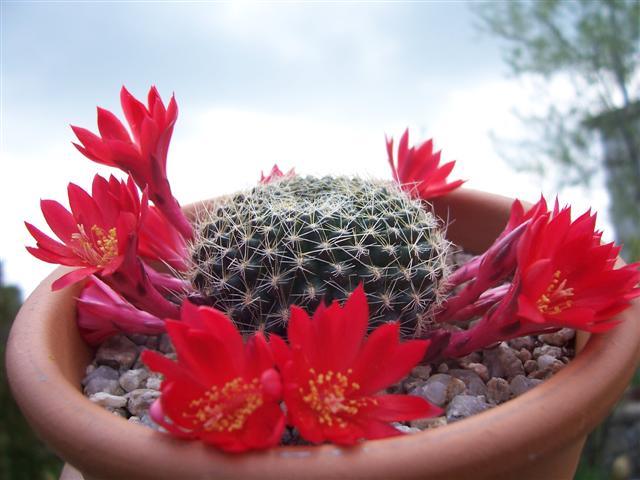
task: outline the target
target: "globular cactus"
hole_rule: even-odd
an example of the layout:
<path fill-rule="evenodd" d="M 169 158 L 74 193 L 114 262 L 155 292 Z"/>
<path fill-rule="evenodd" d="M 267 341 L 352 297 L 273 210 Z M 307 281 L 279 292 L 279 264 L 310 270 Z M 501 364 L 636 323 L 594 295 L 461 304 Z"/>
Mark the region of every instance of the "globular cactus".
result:
<path fill-rule="evenodd" d="M 402 334 L 407 338 L 423 327 L 431 310 L 440 300 L 439 288 L 446 273 L 446 255 L 448 248 L 440 223 L 419 201 L 412 199 L 395 184 L 384 182 L 342 177 L 284 177 L 268 184 L 260 184 L 251 190 L 216 200 L 206 211 L 201 211 L 196 221 L 196 237 L 192 245 L 192 267 L 189 275 L 200 302 L 214 306 L 229 315 L 244 332 L 262 329 L 284 335 L 291 304 L 299 305 L 312 313 L 321 302 L 343 301 L 362 281 L 370 307 L 370 329 L 384 322 L 400 320 Z"/>

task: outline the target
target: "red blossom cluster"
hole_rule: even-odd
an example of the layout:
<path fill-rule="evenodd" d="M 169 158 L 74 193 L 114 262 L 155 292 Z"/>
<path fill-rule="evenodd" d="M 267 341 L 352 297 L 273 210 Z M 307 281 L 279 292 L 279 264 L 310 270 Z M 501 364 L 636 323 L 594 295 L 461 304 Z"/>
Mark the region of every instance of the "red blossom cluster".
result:
<path fill-rule="evenodd" d="M 170 432 L 185 438 L 197 438 L 230 452 L 272 447 L 279 444 L 286 422 L 295 427 L 304 439 L 316 443 L 328 441 L 343 445 L 352 445 L 360 440 L 387 437 L 402 434 L 388 422 L 409 420 L 437 415 L 442 411 L 418 396 L 380 394 L 384 389 L 404 378 L 423 356 L 429 344 L 427 340 L 399 341 L 399 324 L 392 323 L 379 327 L 365 339 L 369 317 L 364 289 L 360 285 L 342 307 L 335 301 L 330 307 L 320 306 L 311 319 L 304 310 L 293 306 L 288 327 L 288 342 L 273 334 L 268 342 L 260 331 L 244 342 L 233 322 L 221 312 L 209 307 L 196 307 L 187 302 L 183 303 L 181 321 L 167 321 L 167 328 L 177 353 L 177 363 L 156 352 L 144 351 L 142 359 L 150 368 L 163 374 L 162 394 L 151 410 L 153 419 Z M 286 405 L 286 421 L 281 404 Z"/>
<path fill-rule="evenodd" d="M 221 312 L 185 301 L 191 287 L 176 274 L 188 268 L 188 244 L 194 232 L 173 195 L 166 174 L 167 153 L 178 111 L 173 97 L 166 108 L 154 86 L 149 90 L 147 106 L 137 100 L 123 86 L 120 100 L 130 131 L 110 112 L 98 108 L 98 136 L 83 128 L 72 127 L 81 144 L 75 146 L 90 160 L 124 170 L 127 180 L 95 176 L 90 194 L 71 182 L 68 187 L 70 211 L 54 200 L 41 200 L 42 213 L 59 242 L 29 223 L 25 223 L 37 245 L 27 249 L 42 261 L 77 267 L 52 283 L 55 290 L 86 279 L 77 303 L 79 330 L 92 346 L 117 333 L 153 335 L 168 331 L 177 353 L 176 362 L 154 352 L 142 353 L 147 366 L 163 374 L 162 395 L 151 409 L 153 419 L 171 433 L 182 438 L 198 438 L 230 453 L 277 446 L 287 424 L 295 427 L 303 438 L 313 443 L 332 442 L 343 445 L 400 434 L 390 423 L 438 415 L 441 411 L 417 396 L 384 394 L 384 389 L 402 379 L 417 363 L 461 356 L 511 338 L 569 327 L 599 333 L 616 326 L 616 314 L 627 308 L 633 298 L 640 296 L 638 264 L 617 265 L 620 248 L 611 243 L 603 244 L 590 211 L 572 221 L 570 207 L 560 208 L 557 201 L 550 212 L 544 197 L 527 210 L 516 199 L 504 230 L 486 252 L 457 269 L 445 280 L 451 293 L 433 319 L 444 327 L 430 330 L 426 338 L 400 342 L 398 323 L 387 323 L 366 336 L 369 314 L 363 287 L 358 287 L 344 304 L 321 305 L 312 316 L 292 305 L 286 340 L 274 335 L 267 339 L 261 331 L 244 340 L 232 321 Z M 440 163 L 440 152 L 434 153 L 432 140 L 410 148 L 406 130 L 399 143 L 395 162 L 392 138 L 385 142 L 394 180 L 411 195 L 424 201 L 451 192 L 464 182 L 446 180 L 456 162 Z M 296 175 L 292 169 L 285 174 L 275 165 L 267 176 L 261 174 L 261 184 Z"/>
<path fill-rule="evenodd" d="M 34 256 L 46 262 L 78 267 L 55 281 L 52 288 L 56 290 L 92 276 L 78 300 L 79 324 L 85 339 L 92 345 L 115 333 L 161 333 L 164 329 L 164 318 L 177 318 L 179 314 L 178 298 L 190 288 L 185 282 L 168 273 L 170 269 L 183 272 L 187 267 L 187 242 L 193 234 L 190 224 L 172 195 L 166 175 L 166 157 L 173 128 L 177 115 L 177 107 L 174 97 L 166 109 L 154 86 L 149 91 L 148 108 L 137 100 L 123 87 L 121 94 L 122 107 L 133 135 L 133 141 L 122 123 L 111 112 L 98 108 L 98 125 L 101 138 L 80 127 L 72 127 L 84 146 L 75 145 L 83 154 L 92 160 L 122 169 L 129 176 L 125 182 L 112 176 L 107 180 L 99 175 L 95 176 L 90 194 L 71 182 L 68 187 L 70 211 L 54 200 L 41 200 L 41 208 L 48 225 L 60 241 L 56 241 L 29 223 L 27 228 L 37 242 L 36 247 L 26 247 Z M 150 198 L 156 205 L 149 205 Z"/>

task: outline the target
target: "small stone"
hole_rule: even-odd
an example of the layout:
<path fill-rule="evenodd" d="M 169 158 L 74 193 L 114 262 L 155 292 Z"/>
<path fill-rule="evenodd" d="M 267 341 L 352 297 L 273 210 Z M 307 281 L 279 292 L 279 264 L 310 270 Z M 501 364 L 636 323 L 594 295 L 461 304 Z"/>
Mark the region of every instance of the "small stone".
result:
<path fill-rule="evenodd" d="M 546 334 L 542 334 L 538 336 L 539 340 L 543 342 L 551 345 L 560 347 L 566 344 L 575 338 L 575 330 L 567 328 L 563 328 L 555 332 Z"/>
<path fill-rule="evenodd" d="M 421 379 L 428 379 L 430 374 L 431 374 L 432 368 L 430 365 L 418 365 L 411 370 L 410 375 L 413 377 Z"/>
<path fill-rule="evenodd" d="M 514 349 L 519 351 L 523 349 L 532 350 L 535 344 L 535 339 L 531 336 L 523 336 L 525 337 L 520 337 L 509 340 L 509 345 Z"/>
<path fill-rule="evenodd" d="M 128 418 L 128 420 L 130 423 L 141 424 L 141 421 L 139 417 L 137 416 L 132 416 Z"/>
<path fill-rule="evenodd" d="M 116 369 L 129 369 L 134 363 L 138 356 L 138 347 L 130 340 L 125 336 L 119 335 L 108 338 L 99 348 L 96 353 L 96 362 L 100 365 L 106 365 Z"/>
<path fill-rule="evenodd" d="M 129 414 L 127 410 L 124 408 L 108 408 L 106 409 L 118 417 L 127 418 L 128 418 Z"/>
<path fill-rule="evenodd" d="M 152 403 L 160 396 L 160 392 L 149 389 L 136 389 L 127 394 L 128 399 L 127 404 L 127 408 L 132 415 L 139 416 L 142 420 L 144 413 L 145 415 Z"/>
<path fill-rule="evenodd" d="M 566 364 L 560 360 L 555 360 L 552 364 L 550 368 L 551 374 L 555 374 L 560 371 L 560 370 L 566 366 Z"/>
<path fill-rule="evenodd" d="M 477 363 L 481 362 L 481 353 L 476 351 L 469 354 L 458 359 L 457 360 L 459 364 L 460 365 L 466 368 L 467 365 L 473 363 Z"/>
<path fill-rule="evenodd" d="M 412 420 L 410 423 L 411 427 L 416 428 L 419 430 L 424 430 L 446 425 L 447 424 L 447 420 L 445 416 L 441 416 L 439 417 L 435 417 L 420 419 Z"/>
<path fill-rule="evenodd" d="M 560 358 L 563 356 L 562 349 L 559 347 L 548 345 L 542 345 L 542 346 L 535 348 L 533 352 L 533 358 L 537 359 L 540 355 L 549 355 L 555 358 Z"/>
<path fill-rule="evenodd" d="M 158 345 L 158 350 L 163 353 L 170 353 L 174 351 L 169 335 L 165 333 L 166 334 L 162 334 L 159 338 Z"/>
<path fill-rule="evenodd" d="M 487 398 L 491 403 L 500 404 L 510 399 L 511 393 L 510 386 L 508 381 L 502 378 L 491 378 L 487 384 Z"/>
<path fill-rule="evenodd" d="M 481 395 L 486 395 L 487 391 L 487 387 L 478 374 L 470 370 L 458 369 L 452 369 L 448 371 L 450 375 L 464 382 L 465 388 L 464 392 L 458 392 L 476 396 Z"/>
<path fill-rule="evenodd" d="M 135 369 L 133 370 L 129 370 L 122 374 L 119 379 L 119 382 L 123 389 L 128 392 L 141 388 L 142 385 L 149 376 L 149 371 L 142 369 Z"/>
<path fill-rule="evenodd" d="M 444 406 L 446 402 L 450 401 L 457 394 L 464 392 L 465 388 L 464 382 L 447 374 L 435 374 L 428 379 L 422 386 L 416 388 L 410 392 L 413 395 L 417 395 L 438 406 Z"/>
<path fill-rule="evenodd" d="M 523 348 L 516 354 L 517 356 L 523 364 L 528 361 L 532 359 L 532 355 L 531 351 Z"/>
<path fill-rule="evenodd" d="M 540 355 L 537 359 L 537 364 L 539 369 L 542 370 L 546 370 L 550 368 L 553 363 L 557 361 L 556 358 L 550 355 L 546 354 L 542 355 Z"/>
<path fill-rule="evenodd" d="M 441 363 L 438 367 L 437 372 L 438 370 L 438 373 L 444 374 L 448 372 L 449 368 L 449 366 L 445 363 Z"/>
<path fill-rule="evenodd" d="M 530 359 L 532 360 L 529 360 L 524 363 L 524 367 L 525 373 L 529 374 L 533 372 L 538 368 L 538 364 L 536 360 Z"/>
<path fill-rule="evenodd" d="M 470 363 L 465 366 L 465 368 L 477 374 L 484 383 L 490 379 L 488 368 L 484 364 L 480 363 Z"/>
<path fill-rule="evenodd" d="M 523 365 L 514 352 L 505 342 L 504 342 L 494 348 L 484 351 L 484 362 L 488 369 L 491 377 L 503 377 L 509 379 L 509 380 L 516 376 L 524 373 Z"/>
<path fill-rule="evenodd" d="M 421 431 L 419 428 L 407 426 L 407 425 L 396 423 L 391 424 L 399 431 L 404 433 L 406 434 L 417 433 Z"/>
<path fill-rule="evenodd" d="M 446 415 L 447 421 L 450 423 L 458 421 L 486 410 L 490 406 L 485 402 L 485 397 L 481 396 L 478 397 L 469 395 L 457 395 L 451 402 L 447 408 Z"/>
<path fill-rule="evenodd" d="M 162 377 L 158 375 L 154 374 L 152 374 L 147 378 L 145 387 L 148 389 L 156 390 L 160 390 L 162 381 Z"/>
<path fill-rule="evenodd" d="M 92 363 L 87 366 L 85 370 L 85 375 L 87 376 L 91 374 L 97 367 Z"/>
<path fill-rule="evenodd" d="M 151 418 L 148 414 L 145 414 L 140 417 L 140 423 L 155 430 L 159 430 L 159 425 L 156 424 Z"/>
<path fill-rule="evenodd" d="M 82 385 L 84 386 L 84 393 L 89 396 L 99 392 L 108 393 L 114 395 L 119 395 L 124 393 L 118 381 L 119 375 L 118 371 L 105 365 L 103 365 L 93 369 L 82 381 Z"/>
<path fill-rule="evenodd" d="M 125 407 L 127 405 L 127 401 L 126 397 L 114 395 L 103 392 L 98 392 L 94 394 L 89 396 L 89 400 L 101 406 L 113 409 Z"/>
<path fill-rule="evenodd" d="M 138 334 L 129 334 L 131 335 L 127 335 L 127 336 L 131 341 L 137 345 L 145 345 L 147 341 L 150 337 L 146 335 Z"/>
<path fill-rule="evenodd" d="M 151 336 L 147 337 L 147 340 L 144 345 L 145 348 L 153 350 L 157 350 L 158 349 L 159 337 L 157 336 Z"/>
<path fill-rule="evenodd" d="M 511 380 L 510 385 L 510 389 L 513 396 L 518 396 L 524 393 L 542 382 L 540 379 L 528 378 L 523 375 L 518 375 Z"/>
<path fill-rule="evenodd" d="M 628 454 L 621 454 L 615 458 L 612 464 L 611 469 L 611 480 L 626 480 L 631 478 L 633 473 L 633 463 L 631 459 Z"/>

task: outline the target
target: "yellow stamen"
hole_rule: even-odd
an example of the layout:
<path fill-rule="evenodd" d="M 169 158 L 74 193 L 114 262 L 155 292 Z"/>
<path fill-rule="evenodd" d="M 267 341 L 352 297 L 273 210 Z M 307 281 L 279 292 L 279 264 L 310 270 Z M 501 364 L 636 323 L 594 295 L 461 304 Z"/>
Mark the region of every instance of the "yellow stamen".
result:
<path fill-rule="evenodd" d="M 573 305 L 573 301 L 570 298 L 574 296 L 574 288 L 567 288 L 567 279 L 561 279 L 561 272 L 559 270 L 554 273 L 552 281 L 547 288 L 544 294 L 542 294 L 535 304 L 541 313 L 549 315 L 557 314 L 569 308 Z"/>
<path fill-rule="evenodd" d="M 348 398 L 354 396 L 355 392 L 360 389 L 360 385 L 349 378 L 352 373 L 351 368 L 345 372 L 335 372 L 330 370 L 318 374 L 313 367 L 310 371 L 312 376 L 308 381 L 306 388 L 300 387 L 299 392 L 304 402 L 317 414 L 319 423 L 329 426 L 336 424 L 341 428 L 346 428 L 348 424 L 344 417 L 357 415 L 359 409 L 369 404 L 377 404 L 376 400 L 370 397 Z"/>
<path fill-rule="evenodd" d="M 114 226 L 106 232 L 101 228 L 96 225 L 92 225 L 89 235 L 85 230 L 84 225 L 78 224 L 78 232 L 71 235 L 75 252 L 90 264 L 99 267 L 104 267 L 114 258 L 118 255 L 118 248 L 117 231 Z"/>
<path fill-rule="evenodd" d="M 184 418 L 189 419 L 198 424 L 206 431 L 231 432 L 242 429 L 248 417 L 263 404 L 263 398 L 259 386 L 259 381 L 256 377 L 250 383 L 239 377 L 226 383 L 222 388 L 213 385 L 202 397 L 190 401 L 189 407 L 194 413 L 187 412 L 183 413 Z"/>

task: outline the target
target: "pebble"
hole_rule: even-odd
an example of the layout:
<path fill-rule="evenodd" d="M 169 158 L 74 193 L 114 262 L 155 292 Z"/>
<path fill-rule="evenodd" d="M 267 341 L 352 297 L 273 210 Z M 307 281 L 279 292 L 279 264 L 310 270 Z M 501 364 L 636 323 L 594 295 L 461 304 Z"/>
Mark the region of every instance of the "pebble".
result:
<path fill-rule="evenodd" d="M 152 403 L 160 396 L 160 392 L 155 390 L 144 388 L 146 389 L 137 389 L 132 391 L 127 394 L 128 399 L 125 399 L 127 408 L 131 414 L 141 417 L 147 412 Z"/>
<path fill-rule="evenodd" d="M 525 377 L 524 375 L 518 375 L 511 380 L 510 385 L 510 389 L 513 396 L 518 396 L 524 393 L 543 381 L 539 379 Z"/>
<path fill-rule="evenodd" d="M 448 406 L 446 412 L 446 418 L 449 423 L 455 422 L 481 412 L 489 408 L 484 396 L 458 395 L 451 402 Z"/>
<path fill-rule="evenodd" d="M 145 388 L 150 389 L 156 390 L 160 390 L 162 381 L 162 377 L 156 374 L 152 374 L 147 378 Z"/>
<path fill-rule="evenodd" d="M 117 335 L 109 338 L 97 349 L 95 361 L 100 365 L 106 365 L 118 370 L 123 369 L 129 369 L 134 363 L 138 356 L 138 348 L 135 343 L 130 340 L 125 336 L 121 335 Z"/>
<path fill-rule="evenodd" d="M 91 370 L 85 377 L 82 382 L 85 395 L 89 396 L 99 392 L 108 393 L 114 395 L 120 395 L 124 392 L 119 383 L 119 375 L 118 370 L 103 365 Z"/>
<path fill-rule="evenodd" d="M 170 353 L 174 351 L 170 338 L 167 334 L 163 334 L 159 337 L 158 346 L 158 350 L 163 353 Z"/>
<path fill-rule="evenodd" d="M 484 350 L 484 362 L 488 369 L 491 376 L 494 377 L 504 377 L 510 380 L 511 379 L 518 375 L 524 374 L 523 364 L 516 355 L 513 349 L 508 346 L 504 341 L 496 347 L 492 349 Z"/>
<path fill-rule="evenodd" d="M 531 336 L 522 337 L 516 338 L 509 340 L 508 344 L 514 349 L 519 351 L 523 349 L 530 350 L 534 348 L 535 342 L 534 338 Z"/>
<path fill-rule="evenodd" d="M 543 355 L 547 355 L 551 356 L 555 358 L 561 358 L 563 355 L 562 350 L 560 347 L 549 345 L 543 345 L 538 347 L 533 350 L 533 358 L 537 359 L 539 357 Z"/>
<path fill-rule="evenodd" d="M 532 359 L 532 355 L 531 351 L 524 348 L 517 352 L 517 356 L 523 364 Z"/>
<path fill-rule="evenodd" d="M 547 354 L 542 354 L 544 355 L 540 355 L 537 359 L 537 365 L 539 369 L 544 370 L 550 369 L 553 364 L 559 360 L 555 359 L 557 358 Z"/>
<path fill-rule="evenodd" d="M 149 376 L 149 372 L 146 370 L 141 368 L 137 369 L 129 370 L 122 374 L 119 379 L 119 383 L 126 392 L 130 392 L 137 389 L 141 388 L 142 384 L 146 381 Z"/>
<path fill-rule="evenodd" d="M 416 428 L 421 431 L 427 429 L 436 428 L 447 424 L 447 420 L 445 416 L 441 416 L 437 417 L 428 418 L 412 420 L 410 423 L 411 427 Z"/>
<path fill-rule="evenodd" d="M 487 400 L 492 403 L 497 404 L 503 403 L 509 399 L 511 395 L 511 391 L 510 386 L 508 381 L 502 378 L 494 377 L 489 380 L 486 386 L 487 390 Z"/>
<path fill-rule="evenodd" d="M 433 368 L 429 365 L 418 365 L 411 370 L 410 375 L 411 376 L 420 379 L 427 379 L 431 373 L 432 369 Z"/>
<path fill-rule="evenodd" d="M 422 387 L 419 387 L 410 392 L 411 394 L 419 396 L 438 406 L 443 406 L 457 395 L 464 392 L 466 387 L 463 381 L 446 374 L 435 374 L 430 377 Z"/>
<path fill-rule="evenodd" d="M 475 363 L 473 362 L 466 365 L 465 368 L 476 373 L 480 377 L 482 381 L 487 382 L 490 377 L 488 369 L 484 364 L 480 363 Z"/>
<path fill-rule="evenodd" d="M 575 330 L 567 328 L 563 328 L 555 332 L 546 334 L 542 334 L 538 336 L 539 340 L 550 345 L 559 347 L 564 345 L 570 341 L 575 337 Z"/>
<path fill-rule="evenodd" d="M 98 392 L 94 394 L 89 396 L 89 400 L 101 406 L 113 409 L 125 407 L 127 404 L 127 399 L 122 396 L 114 395 L 104 392 Z"/>
<path fill-rule="evenodd" d="M 531 359 L 531 360 L 526 361 L 524 364 L 524 369 L 527 374 L 534 372 L 538 367 L 538 364 L 536 360 Z"/>
<path fill-rule="evenodd" d="M 406 434 L 421 432 L 421 429 L 415 427 L 411 427 L 403 424 L 393 423 L 393 426 L 398 430 Z"/>
<path fill-rule="evenodd" d="M 480 376 L 473 371 L 461 369 L 450 369 L 448 374 L 464 382 L 465 388 L 464 392 L 473 395 L 487 395 L 487 386 L 480 377 Z"/>

